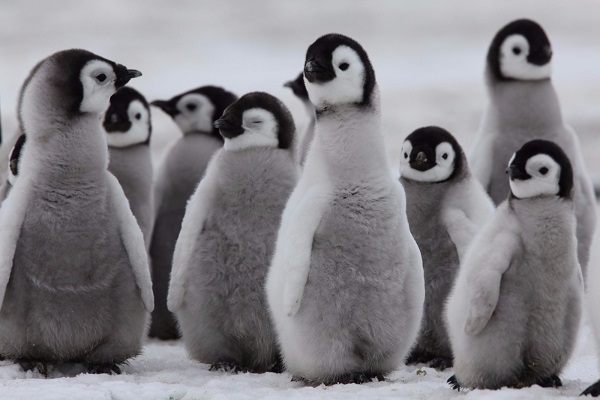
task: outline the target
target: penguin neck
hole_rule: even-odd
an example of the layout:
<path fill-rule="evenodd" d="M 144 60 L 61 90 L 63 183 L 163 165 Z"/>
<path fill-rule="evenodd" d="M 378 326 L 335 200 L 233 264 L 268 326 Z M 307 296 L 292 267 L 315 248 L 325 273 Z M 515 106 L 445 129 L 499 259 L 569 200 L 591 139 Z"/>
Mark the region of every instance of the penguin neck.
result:
<path fill-rule="evenodd" d="M 517 128 L 522 128 L 524 125 L 530 127 L 534 126 L 540 129 L 555 126 L 563 121 L 558 97 L 550 79 L 534 81 L 518 81 L 514 80 L 500 81 L 494 78 L 490 77 L 488 72 L 488 89 L 490 93 L 490 116 L 496 119 L 498 124 L 506 129 Z"/>
<path fill-rule="evenodd" d="M 326 108 L 317 114 L 314 142 L 329 176 L 334 182 L 364 180 L 369 181 L 383 176 L 390 177 L 390 172 L 383 137 L 381 131 L 381 121 L 379 109 L 375 107 L 365 107 L 354 105 L 344 105 Z"/>

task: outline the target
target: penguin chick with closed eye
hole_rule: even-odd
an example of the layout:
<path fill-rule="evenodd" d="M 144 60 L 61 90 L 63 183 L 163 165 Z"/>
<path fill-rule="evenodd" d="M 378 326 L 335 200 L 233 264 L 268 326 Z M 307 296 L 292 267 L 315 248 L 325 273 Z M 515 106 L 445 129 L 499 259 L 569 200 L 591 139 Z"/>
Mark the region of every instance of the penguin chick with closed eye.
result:
<path fill-rule="evenodd" d="M 84 50 L 74 49 L 55 53 L 41 62 L 26 85 L 19 112 L 27 138 L 19 165 L 19 177 L 0 210 L 0 354 L 21 364 L 24 369 L 37 368 L 44 374 L 47 364 L 83 363 L 90 372 L 120 372 L 118 365 L 140 353 L 153 300 L 149 267 L 142 234 L 129 208 L 127 200 L 117 180 L 107 170 L 108 161 L 106 140 L 100 122 L 114 92 L 140 73 Z"/>
<path fill-rule="evenodd" d="M 508 199 L 499 206 L 491 222 L 485 226 L 468 249 L 447 304 L 447 325 L 453 349 L 455 374 L 448 381 L 456 388 L 498 389 L 502 387 L 524 387 L 537 384 L 543 387 L 561 387 L 559 375 L 566 364 L 573 350 L 580 322 L 583 290 L 583 280 L 577 256 L 576 224 L 574 213 L 574 178 L 572 166 L 565 152 L 552 141 L 534 140 L 523 145 L 511 158 L 507 171 L 511 190 Z"/>
<path fill-rule="evenodd" d="M 512 154 L 526 142 L 535 139 L 543 139 L 553 141 L 563 149 L 571 161 L 574 171 L 574 202 L 577 225 L 578 255 L 585 280 L 591 244 L 597 220 L 593 185 L 585 166 L 576 134 L 563 120 L 559 101 L 551 80 L 552 47 L 546 34 L 540 25 L 530 20 L 522 19 L 509 23 L 496 34 L 489 48 L 485 73 L 489 99 L 470 161 L 472 170 L 496 204 L 504 200 L 509 190 L 503 167 Z"/>
<path fill-rule="evenodd" d="M 0 204 L 4 201 L 10 192 L 10 191 L 16 182 L 19 172 L 19 165 L 21 161 L 22 155 L 22 150 L 26 140 L 26 134 L 21 134 L 18 138 L 15 144 L 9 154 L 9 161 L 8 166 L 7 177 L 5 182 L 0 188 Z"/>
<path fill-rule="evenodd" d="M 146 246 L 149 249 L 154 213 L 152 184 L 153 180 L 153 169 L 150 149 L 151 123 L 149 106 L 144 96 L 136 90 L 130 87 L 123 87 L 110 97 L 110 105 L 104 117 L 103 126 L 106 133 L 109 155 L 109 164 L 108 169 L 118 180 L 128 200 L 132 211 L 143 233 Z"/>
<path fill-rule="evenodd" d="M 292 116 L 282 102 L 267 93 L 255 92 L 245 95 L 228 107 L 221 118 L 214 123 L 224 137 L 224 147 L 213 156 L 203 178 L 188 205 L 175 251 L 168 301 L 169 310 L 176 314 L 186 347 L 191 357 L 203 363 L 211 364 L 211 370 L 264 372 L 269 371 L 282 371 L 276 337 L 267 308 L 264 284 L 275 243 L 277 231 L 285 204 L 298 179 L 298 172 L 291 148 L 295 127 Z"/>
<path fill-rule="evenodd" d="M 407 359 L 407 364 L 427 363 L 430 367 L 442 370 L 452 366 L 452 351 L 445 324 L 444 312 L 446 301 L 467 248 L 479 230 L 493 215 L 494 207 L 489 197 L 478 182 L 471 174 L 461 146 L 449 132 L 439 127 L 431 126 L 418 129 L 409 135 L 404 141 L 400 163 L 400 181 L 406 193 L 407 203 L 407 213 L 410 230 L 419 246 L 422 258 L 425 278 L 425 304 L 420 334 Z"/>
<path fill-rule="evenodd" d="M 219 87 L 211 86 L 203 86 L 178 95 L 167 101 L 157 100 L 151 103 L 171 116 L 183 134 L 169 151 L 163 163 L 159 168 L 155 185 L 155 219 L 150 249 L 153 277 L 153 284 L 156 306 L 152 316 L 152 321 L 149 335 L 164 340 L 175 339 L 179 336 L 174 315 L 167 309 L 167 296 L 174 249 L 179 234 L 187 203 L 198 185 L 213 154 L 223 146 L 223 139 L 213 124 L 230 104 L 237 100 L 237 96 Z"/>
<path fill-rule="evenodd" d="M 309 119 L 309 121 L 304 131 L 304 133 L 296 142 L 296 156 L 301 166 L 303 166 L 305 162 L 310 146 L 314 136 L 315 124 L 316 120 L 315 113 L 315 109 L 309 98 L 304 81 L 304 76 L 302 71 L 295 80 L 286 82 L 284 86 L 290 88 L 293 92 L 302 102 L 307 112 Z"/>
<path fill-rule="evenodd" d="M 419 249 L 410 232 L 406 216 L 406 203 L 404 191 L 389 169 L 381 128 L 379 94 L 372 65 L 363 47 L 354 40 L 340 34 L 328 34 L 316 40 L 307 50 L 304 71 L 306 88 L 317 115 L 315 135 L 301 177 L 284 210 L 266 286 L 270 310 L 276 327 L 286 369 L 297 379 L 313 384 L 364 383 L 376 378 L 381 379 L 401 364 L 417 335 L 421 320 L 424 295 L 423 269 Z"/>

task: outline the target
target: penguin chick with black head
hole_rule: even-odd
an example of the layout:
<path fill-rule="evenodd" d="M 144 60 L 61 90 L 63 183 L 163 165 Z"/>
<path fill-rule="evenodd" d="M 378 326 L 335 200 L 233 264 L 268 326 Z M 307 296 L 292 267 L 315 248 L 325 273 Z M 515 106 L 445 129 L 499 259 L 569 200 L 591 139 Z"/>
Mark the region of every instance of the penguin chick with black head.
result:
<path fill-rule="evenodd" d="M 226 109 L 222 117 L 214 123 L 224 137 L 224 147 L 213 156 L 203 178 L 188 205 L 175 251 L 168 301 L 169 310 L 176 314 L 188 353 L 196 360 L 211 365 L 211 370 L 245 371 L 258 372 L 282 370 L 276 338 L 267 307 L 264 285 L 283 209 L 298 179 L 298 171 L 291 149 L 295 128 L 292 116 L 282 102 L 267 93 L 255 92 L 245 95 Z"/>
<path fill-rule="evenodd" d="M 0 210 L 0 351 L 0 355 L 20 363 L 24 369 L 36 368 L 44 374 L 48 364 L 81 363 L 91 372 L 119 372 L 118 365 L 140 353 L 153 300 L 148 262 L 142 235 L 118 181 L 107 170 L 107 145 L 100 121 L 114 92 L 140 73 L 84 50 L 75 49 L 58 52 L 43 60 L 32 74 L 23 92 L 20 116 L 27 139 L 19 165 L 19 177 Z"/>
<path fill-rule="evenodd" d="M 185 213 L 186 205 L 199 183 L 213 154 L 223 146 L 223 139 L 218 129 L 212 125 L 222 114 L 225 109 L 236 100 L 237 96 L 222 88 L 214 86 L 203 86 L 175 96 L 169 100 L 156 100 L 151 103 L 171 116 L 183 135 L 170 149 L 158 171 L 154 190 L 155 217 L 150 250 L 156 306 L 152 316 L 152 320 L 149 336 L 165 340 L 178 338 L 179 334 L 174 315 L 167 309 L 167 297 L 175 244 L 180 233 L 182 221 Z"/>
<path fill-rule="evenodd" d="M 307 125 L 302 136 L 296 140 L 296 156 L 301 166 L 304 165 L 308 152 L 314 136 L 316 118 L 314 105 L 310 102 L 304 81 L 304 75 L 302 71 L 295 80 L 286 82 L 284 86 L 290 88 L 293 92 L 302 102 L 305 108 L 309 118 Z"/>
<path fill-rule="evenodd" d="M 463 151 L 460 145 L 450 133 L 442 128 L 431 126 L 415 130 L 403 142 L 400 164 L 400 181 L 406 193 L 407 201 L 407 213 L 410 230 L 419 246 L 422 258 L 425 277 L 425 304 L 420 334 L 407 359 L 407 364 L 427 363 L 430 367 L 442 370 L 452 366 L 452 351 L 445 324 L 444 311 L 446 302 L 460 264 L 470 243 L 481 228 L 493 215 L 494 207 L 489 197 L 479 183 L 471 174 Z"/>
<path fill-rule="evenodd" d="M 15 184 L 19 173 L 19 167 L 21 160 L 23 147 L 26 141 L 26 134 L 21 134 L 14 145 L 9 154 L 9 159 L 7 171 L 7 177 L 5 182 L 0 188 L 0 204 L 4 201 L 10 192 L 10 191 Z"/>
<path fill-rule="evenodd" d="M 150 147 L 151 123 L 149 106 L 144 96 L 136 90 L 130 87 L 123 87 L 110 97 L 110 105 L 104 117 L 103 125 L 106 135 L 109 153 L 109 164 L 108 169 L 118 180 L 128 200 L 132 211 L 143 233 L 146 247 L 149 248 L 154 216 L 153 193 L 152 189 L 153 175 L 153 170 Z"/>
<path fill-rule="evenodd" d="M 489 48 L 485 73 L 489 99 L 470 161 L 473 172 L 497 205 L 504 200 L 509 190 L 503 167 L 512 154 L 526 142 L 536 139 L 552 140 L 563 149 L 571 161 L 574 172 L 574 202 L 577 224 L 578 256 L 585 279 L 590 249 L 597 220 L 593 185 L 585 166 L 576 134 L 563 120 L 559 101 L 551 80 L 553 52 L 549 39 L 541 26 L 532 20 L 521 19 L 509 23 L 496 34 Z"/>
<path fill-rule="evenodd" d="M 421 319 L 424 296 L 423 268 L 418 247 L 410 233 L 406 216 L 405 194 L 399 182 L 392 176 L 388 165 L 381 128 L 379 98 L 373 67 L 363 47 L 353 39 L 337 34 L 328 34 L 316 40 L 307 50 L 304 73 L 306 87 L 317 114 L 315 135 L 300 179 L 285 208 L 277 238 L 276 249 L 267 280 L 269 306 L 276 327 L 286 369 L 297 379 L 313 384 L 360 383 L 380 379 L 400 365 L 417 335 Z"/>
<path fill-rule="evenodd" d="M 498 389 L 502 387 L 525 387 L 537 384 L 543 387 L 561 387 L 559 375 L 572 354 L 580 322 L 583 287 L 582 275 L 577 256 L 577 245 L 573 198 L 574 192 L 574 178 L 572 166 L 565 152 L 553 142 L 535 139 L 525 144 L 513 155 L 506 170 L 509 176 L 510 192 L 508 199 L 499 206 L 492 220 L 475 239 L 462 263 L 447 305 L 447 325 L 454 355 L 455 375 L 448 380 L 456 388 Z"/>

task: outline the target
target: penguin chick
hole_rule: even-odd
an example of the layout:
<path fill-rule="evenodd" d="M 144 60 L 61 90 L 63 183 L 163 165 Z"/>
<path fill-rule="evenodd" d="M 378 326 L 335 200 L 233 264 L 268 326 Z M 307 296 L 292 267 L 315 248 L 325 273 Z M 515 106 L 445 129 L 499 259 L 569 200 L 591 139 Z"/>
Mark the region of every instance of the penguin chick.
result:
<path fill-rule="evenodd" d="M 286 82 L 283 86 L 291 88 L 293 92 L 302 102 L 307 112 L 309 119 L 309 121 L 305 129 L 304 133 L 297 142 L 296 156 L 301 166 L 304 165 L 310 146 L 314 136 L 315 123 L 316 119 L 315 114 L 315 109 L 309 98 L 304 81 L 304 76 L 302 71 L 295 80 Z"/>
<path fill-rule="evenodd" d="M 283 103 L 267 93 L 256 92 L 245 95 L 228 107 L 215 124 L 224 138 L 224 148 L 218 151 L 211 160 L 204 176 L 188 205 L 175 251 L 168 301 L 169 310 L 175 313 L 189 354 L 199 362 L 211 364 L 210 370 L 249 371 L 254 372 L 281 371 L 281 364 L 275 335 L 266 304 L 264 285 L 283 209 L 297 181 L 298 172 L 291 149 L 295 126 L 291 115 Z"/>
<path fill-rule="evenodd" d="M 109 164 L 108 169 L 118 180 L 128 200 L 132 211 L 143 233 L 146 247 L 149 248 L 154 215 L 153 194 L 152 190 L 153 170 L 149 143 L 152 129 L 149 106 L 144 96 L 135 89 L 128 87 L 122 87 L 110 98 L 110 105 L 104 117 L 103 126 L 106 133 L 109 155 Z"/>
<path fill-rule="evenodd" d="M 24 145 L 26 141 L 26 134 L 21 134 L 18 138 L 15 144 L 9 154 L 9 161 L 8 166 L 7 177 L 5 182 L 0 188 L 0 204 L 5 200 L 14 185 L 19 174 L 19 166 L 21 161 L 22 155 L 22 150 Z"/>
<path fill-rule="evenodd" d="M 25 87 L 20 112 L 27 139 L 19 166 L 19 177 L 0 210 L 0 354 L 25 366 L 36 365 L 45 372 L 47 363 L 75 362 L 84 364 L 90 372 L 120 372 L 117 365 L 140 353 L 149 313 L 153 307 L 150 275 L 142 234 L 128 206 L 127 200 L 114 176 L 107 171 L 107 144 L 99 122 L 114 91 L 142 73 L 83 50 L 73 49 L 56 53 L 42 61 Z"/>
<path fill-rule="evenodd" d="M 509 23 L 496 34 L 488 51 L 486 69 L 486 79 L 489 100 L 470 160 L 472 170 L 496 205 L 505 199 L 509 189 L 504 173 L 504 165 L 513 153 L 526 142 L 535 139 L 543 139 L 553 141 L 563 149 L 571 161 L 574 171 L 574 205 L 577 224 L 578 256 L 585 279 L 592 240 L 596 225 L 595 196 L 591 179 L 585 167 L 576 134 L 563 120 L 558 98 L 551 81 L 552 48 L 548 38 L 541 26 L 531 20 L 521 19 Z"/>
<path fill-rule="evenodd" d="M 152 321 L 149 335 L 164 340 L 175 339 L 179 336 L 174 315 L 167 310 L 167 297 L 173 254 L 188 200 L 194 192 L 204 173 L 210 159 L 223 145 L 223 139 L 213 124 L 230 104 L 237 100 L 237 96 L 219 87 L 211 86 L 203 86 L 176 96 L 167 101 L 157 100 L 150 103 L 158 107 L 171 116 L 183 134 L 171 148 L 159 169 L 155 185 L 155 219 L 150 249 L 153 277 L 153 286 L 156 306 L 152 316 Z"/>
<path fill-rule="evenodd" d="M 444 308 L 462 258 L 475 235 L 493 215 L 494 207 L 489 197 L 478 182 L 471 174 L 461 146 L 449 132 L 439 127 L 431 126 L 418 129 L 406 138 L 403 145 L 400 163 L 400 181 L 406 193 L 408 220 L 411 232 L 419 246 L 422 258 L 425 277 L 425 301 L 423 319 L 418 339 L 407 359 L 407 364 L 427 363 L 431 367 L 442 370 L 452 366 L 452 352 L 445 325 Z"/>
<path fill-rule="evenodd" d="M 522 146 L 512 157 L 507 170 L 511 191 L 508 199 L 499 206 L 491 222 L 487 224 L 471 245 L 461 266 L 447 305 L 447 325 L 454 355 L 455 376 L 449 379 L 455 388 L 463 387 L 486 389 L 497 389 L 503 387 L 524 387 L 536 384 L 545 387 L 561 386 L 559 375 L 572 353 L 580 324 L 583 281 L 577 257 L 577 244 L 573 200 L 574 178 L 571 164 L 565 152 L 553 142 L 542 140 L 533 140 Z"/>
<path fill-rule="evenodd" d="M 316 40 L 307 50 L 304 72 L 306 88 L 317 115 L 315 136 L 306 160 L 303 173 L 285 208 L 267 281 L 268 302 L 278 335 L 286 369 L 296 378 L 313 384 L 361 383 L 380 378 L 400 365 L 417 335 L 421 319 L 424 296 L 423 268 L 418 247 L 409 231 L 404 190 L 389 170 L 381 129 L 379 96 L 373 68 L 365 50 L 354 40 L 340 34 L 328 34 Z"/>

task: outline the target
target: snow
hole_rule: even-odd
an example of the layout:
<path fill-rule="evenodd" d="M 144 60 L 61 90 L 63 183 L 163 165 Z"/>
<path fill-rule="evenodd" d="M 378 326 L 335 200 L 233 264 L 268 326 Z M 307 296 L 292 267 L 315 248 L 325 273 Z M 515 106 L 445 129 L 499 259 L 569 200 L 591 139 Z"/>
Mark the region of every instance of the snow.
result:
<path fill-rule="evenodd" d="M 302 105 L 283 84 L 299 73 L 307 46 L 323 33 L 340 32 L 357 39 L 366 49 L 375 67 L 382 96 L 385 135 L 392 168 L 397 169 L 402 139 L 419 126 L 437 124 L 451 131 L 469 152 L 484 108 L 483 63 L 489 41 L 500 27 L 514 18 L 528 17 L 537 20 L 547 31 L 554 46 L 553 78 L 566 118 L 579 134 L 586 165 L 599 182 L 600 111 L 600 58 L 597 45 L 600 4 L 595 0 L 568 2 L 561 0 L 505 0 L 501 2 L 466 0 L 443 2 L 432 0 L 409 1 L 311 0 L 296 1 L 258 0 L 213 1 L 105 0 L 100 2 L 19 0 L 0 2 L 0 86 L 2 126 L 5 143 L 16 128 L 15 107 L 19 89 L 28 72 L 42 58 L 63 48 L 82 47 L 144 73 L 130 84 L 141 91 L 151 100 L 169 97 L 198 85 L 219 84 L 239 94 L 259 89 L 274 94 L 289 106 L 301 131 L 307 119 Z M 437 372 L 429 368 L 403 367 L 389 376 L 386 382 L 313 388 L 290 382 L 289 374 L 230 374 L 207 371 L 207 366 L 188 359 L 180 342 L 147 341 L 143 354 L 130 362 L 119 376 L 77 374 L 73 371 L 52 371 L 48 380 L 33 372 L 26 373 L 9 361 L 0 361 L 0 399 L 55 399 L 72 398 L 101 399 L 276 399 L 451 398 L 498 399 L 571 398 L 600 377 L 595 346 L 589 327 L 584 323 L 572 361 L 562 375 L 564 387 L 558 390 L 536 387 L 518 390 L 454 392 L 444 383 L 452 371 Z M 178 131 L 172 121 L 158 110 L 153 110 L 153 149 L 157 165 Z M 600 260 L 597 238 L 590 267 L 594 268 Z"/>

